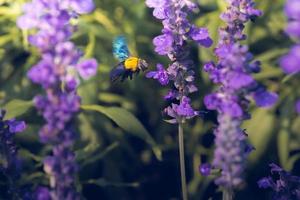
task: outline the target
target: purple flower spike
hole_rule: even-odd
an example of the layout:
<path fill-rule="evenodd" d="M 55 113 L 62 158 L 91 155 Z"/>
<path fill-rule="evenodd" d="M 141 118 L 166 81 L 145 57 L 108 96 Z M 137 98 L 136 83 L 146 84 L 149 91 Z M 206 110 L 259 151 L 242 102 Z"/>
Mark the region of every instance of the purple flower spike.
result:
<path fill-rule="evenodd" d="M 43 200 L 54 199 L 58 199 L 75 200 L 80 199 L 80 195 L 76 192 L 75 181 L 75 175 L 78 169 L 72 147 L 76 138 L 76 134 L 74 126 L 74 120 L 80 109 L 81 100 L 76 91 L 81 79 L 79 78 L 88 79 L 96 74 L 98 65 L 95 59 L 81 60 L 83 53 L 69 40 L 76 29 L 70 21 L 82 14 L 91 12 L 94 8 L 93 0 L 33 0 L 24 5 L 24 15 L 19 18 L 17 24 L 22 29 L 34 29 L 28 39 L 29 43 L 38 48 L 41 53 L 41 60 L 29 70 L 28 75 L 32 82 L 41 85 L 45 91 L 44 95 L 39 95 L 34 98 L 34 102 L 37 109 L 42 115 L 47 123 L 39 130 L 40 141 L 52 145 L 52 155 L 47 157 L 44 161 L 44 170 L 50 178 L 50 189 L 40 188 L 37 192 L 37 199 Z M 10 127 L 13 131 L 18 132 L 24 128 L 24 124 L 20 123 L 15 123 Z"/>
<path fill-rule="evenodd" d="M 300 3 L 299 0 L 287 0 L 285 6 L 285 13 L 288 19 L 288 24 L 286 30 L 287 34 L 291 37 L 295 38 L 297 40 L 297 44 L 293 47 L 291 49 L 289 53 L 284 56 L 280 59 L 280 64 L 284 72 L 288 74 L 296 73 L 300 72 L 300 68 L 298 63 L 300 62 L 300 11 L 299 7 Z"/>
<path fill-rule="evenodd" d="M 226 189 L 232 190 L 240 185 L 243 181 L 243 176 L 246 159 L 251 150 L 250 146 L 246 140 L 246 136 L 241 128 L 243 121 L 250 118 L 250 114 L 248 112 L 248 108 L 250 103 L 249 99 L 251 96 L 259 107 L 269 107 L 275 104 L 278 98 L 277 94 L 267 91 L 254 80 L 252 73 L 258 73 L 260 70 L 260 62 L 253 60 L 253 56 L 249 51 L 248 46 L 240 44 L 247 36 L 243 32 L 246 23 L 260 16 L 262 12 L 254 8 L 255 4 L 252 0 L 227 0 L 228 6 L 226 11 L 221 14 L 221 19 L 226 23 L 226 27 L 219 28 L 219 41 L 215 51 L 218 63 L 210 62 L 205 64 L 204 69 L 209 75 L 210 79 L 215 83 L 220 85 L 218 89 L 204 98 L 204 103 L 209 110 L 216 110 L 218 113 L 218 120 L 219 126 L 214 132 L 216 137 L 215 141 L 216 147 L 214 154 L 213 167 L 221 170 L 221 176 L 216 179 L 216 183 Z"/>
<path fill-rule="evenodd" d="M 145 77 L 155 79 L 159 81 L 161 85 L 166 85 L 170 82 L 172 82 L 174 87 L 164 98 L 167 100 L 173 100 L 174 102 L 163 111 L 172 119 L 167 122 L 178 123 L 184 122 L 185 119 L 189 119 L 200 114 L 192 108 L 190 102 L 188 95 L 198 90 L 194 83 L 195 77 L 194 66 L 193 61 L 188 58 L 189 56 L 187 45 L 188 41 L 194 41 L 195 43 L 205 47 L 209 47 L 212 45 L 212 41 L 206 28 L 202 27 L 197 27 L 188 21 L 188 15 L 197 9 L 197 5 L 189 0 L 146 0 L 146 5 L 151 8 L 154 8 L 153 12 L 153 16 L 162 21 L 163 27 L 161 35 L 157 36 L 152 40 L 157 54 L 168 56 L 171 62 L 165 70 L 161 64 L 157 64 L 157 70 L 149 72 Z"/>

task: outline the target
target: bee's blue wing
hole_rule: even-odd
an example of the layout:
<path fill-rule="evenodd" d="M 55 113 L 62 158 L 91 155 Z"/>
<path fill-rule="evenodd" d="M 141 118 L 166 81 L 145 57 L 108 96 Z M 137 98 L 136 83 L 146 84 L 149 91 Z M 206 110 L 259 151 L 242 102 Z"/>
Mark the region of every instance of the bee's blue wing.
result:
<path fill-rule="evenodd" d="M 127 43 L 126 38 L 123 36 L 119 36 L 115 38 L 113 42 L 113 53 L 116 58 L 121 62 L 127 59 L 130 55 L 130 54 Z"/>
<path fill-rule="evenodd" d="M 113 82 L 117 81 L 118 79 L 122 79 L 122 78 L 126 73 L 126 71 L 122 63 L 120 63 L 120 64 L 113 68 L 110 73 L 110 80 Z"/>

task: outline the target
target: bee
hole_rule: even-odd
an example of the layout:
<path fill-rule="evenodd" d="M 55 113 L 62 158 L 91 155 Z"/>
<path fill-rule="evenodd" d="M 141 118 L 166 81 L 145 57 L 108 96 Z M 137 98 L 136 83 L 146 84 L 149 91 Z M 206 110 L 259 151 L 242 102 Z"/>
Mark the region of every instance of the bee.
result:
<path fill-rule="evenodd" d="M 141 71 L 145 71 L 148 67 L 148 63 L 144 60 L 137 57 L 131 56 L 130 52 L 129 51 L 126 39 L 124 36 L 119 36 L 114 39 L 113 44 L 113 55 L 118 59 L 120 63 L 111 70 L 110 74 L 110 78 L 112 82 L 114 82 L 120 79 L 122 81 L 123 81 L 128 78 L 132 79 L 133 75 L 133 74 L 137 74 Z"/>

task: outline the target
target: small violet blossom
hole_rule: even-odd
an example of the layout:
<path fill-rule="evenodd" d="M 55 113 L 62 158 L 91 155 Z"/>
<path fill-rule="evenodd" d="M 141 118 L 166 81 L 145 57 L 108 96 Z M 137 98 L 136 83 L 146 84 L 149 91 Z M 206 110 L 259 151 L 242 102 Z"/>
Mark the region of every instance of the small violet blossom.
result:
<path fill-rule="evenodd" d="M 212 166 L 208 163 L 203 163 L 205 164 L 201 164 L 199 167 L 199 171 L 201 174 L 201 175 L 205 176 L 209 176 L 211 174 Z"/>
<path fill-rule="evenodd" d="M 75 185 L 75 175 L 78 170 L 78 165 L 76 164 L 75 157 L 72 147 L 77 136 L 73 122 L 80 108 L 81 100 L 76 91 L 81 79 L 87 79 L 95 75 L 97 71 L 97 63 L 95 59 L 82 59 L 83 53 L 69 40 L 77 28 L 69 21 L 83 14 L 91 12 L 94 8 L 93 0 L 33 0 L 23 6 L 24 16 L 19 17 L 17 24 L 23 30 L 34 29 L 35 33 L 29 36 L 28 40 L 30 44 L 38 48 L 41 54 L 41 60 L 29 70 L 28 75 L 29 79 L 34 83 L 41 85 L 44 90 L 44 94 L 38 95 L 34 98 L 35 106 L 42 115 L 46 123 L 40 130 L 39 134 L 41 142 L 52 145 L 52 154 L 48 156 L 44 159 L 44 170 L 50 178 L 50 189 L 43 187 L 38 188 L 35 195 L 37 199 L 46 200 L 51 199 L 55 199 L 73 200 L 80 199 L 80 195 L 77 193 Z"/>
<path fill-rule="evenodd" d="M 153 8 L 153 16 L 162 21 L 163 27 L 162 34 L 153 39 L 153 43 L 155 47 L 155 51 L 160 55 L 168 56 L 171 62 L 167 68 L 165 69 L 162 64 L 157 64 L 157 71 L 151 71 L 145 76 L 148 78 L 152 78 L 158 80 L 160 84 L 164 86 L 169 84 L 171 82 L 175 89 L 170 90 L 164 98 L 167 100 L 173 100 L 172 104 L 164 110 L 167 115 L 172 118 L 169 122 L 174 123 L 182 123 L 185 119 L 189 119 L 199 114 L 199 113 L 192 108 L 190 99 L 188 95 L 198 90 L 194 83 L 194 69 L 193 62 L 188 57 L 187 41 L 193 41 L 202 46 L 209 47 L 212 45 L 212 41 L 206 28 L 201 27 L 197 27 L 189 22 L 188 17 L 189 14 L 197 9 L 197 5 L 189 0 L 146 0 L 146 5 L 151 8 Z"/>
<path fill-rule="evenodd" d="M 221 175 L 216 179 L 216 183 L 226 189 L 231 190 L 239 186 L 243 181 L 243 173 L 247 156 L 253 148 L 246 141 L 247 137 L 244 131 L 241 127 L 243 121 L 250 118 L 248 111 L 251 97 L 256 102 L 257 106 L 264 107 L 270 107 L 275 103 L 278 97 L 275 93 L 269 92 L 262 86 L 256 82 L 251 74 L 260 72 L 260 61 L 253 61 L 253 56 L 249 51 L 248 46 L 242 45 L 240 41 L 245 40 L 247 36 L 243 32 L 246 23 L 262 15 L 261 11 L 255 9 L 253 0 L 225 0 L 228 4 L 227 10 L 221 14 L 221 18 L 227 25 L 219 29 L 219 42 L 215 49 L 215 54 L 218 59 L 217 63 L 209 62 L 204 65 L 204 69 L 208 74 L 213 83 L 220 85 L 218 89 L 204 98 L 204 103 L 209 110 L 216 110 L 218 113 L 218 120 L 219 126 L 214 130 L 216 148 L 214 154 L 214 159 L 211 165 L 216 169 L 221 169 Z"/>

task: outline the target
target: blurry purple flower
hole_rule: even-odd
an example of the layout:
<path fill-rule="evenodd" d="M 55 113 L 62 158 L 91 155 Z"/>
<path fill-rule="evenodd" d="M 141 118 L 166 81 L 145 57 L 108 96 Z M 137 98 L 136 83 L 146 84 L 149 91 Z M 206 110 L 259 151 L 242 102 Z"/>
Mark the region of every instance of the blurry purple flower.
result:
<path fill-rule="evenodd" d="M 300 20 L 300 4 L 299 0 L 287 0 L 285 4 L 285 10 L 284 8 L 285 13 L 289 20 L 289 22 L 286 31 L 291 37 L 298 37 L 296 38 L 300 39 L 300 26 L 299 28 Z"/>
<path fill-rule="evenodd" d="M 50 183 L 51 191 L 41 190 L 40 199 L 58 199 L 75 200 L 79 198 L 75 185 L 75 174 L 78 169 L 72 147 L 76 138 L 76 133 L 74 127 L 74 119 L 79 111 L 80 107 L 80 98 L 76 92 L 80 78 L 87 79 L 96 74 L 98 65 L 95 59 L 81 60 L 83 54 L 70 40 L 73 33 L 77 28 L 70 23 L 71 18 L 77 18 L 78 15 L 90 12 L 94 9 L 94 4 L 92 0 L 53 0 L 49 1 L 41 0 L 33 0 L 24 5 L 24 15 L 19 18 L 17 22 L 18 26 L 23 29 L 34 29 L 28 39 L 31 44 L 38 48 L 42 55 L 40 61 L 28 71 L 28 76 L 33 82 L 41 85 L 45 91 L 45 94 L 36 96 L 34 100 L 35 106 L 45 119 L 46 123 L 39 131 L 40 140 L 44 143 L 52 144 L 52 151 L 53 155 L 46 158 L 44 162 L 44 167 L 45 171 L 50 177 Z M 13 127 L 15 131 L 22 130 L 22 123 Z"/>
<path fill-rule="evenodd" d="M 291 175 L 291 174 L 287 172 L 277 165 L 272 163 L 269 165 L 271 169 L 271 174 L 272 176 L 265 177 L 259 180 L 257 185 L 261 188 L 265 189 L 269 188 L 272 189 L 272 199 L 275 200 L 296 200 L 300 199 L 300 177 Z"/>
<path fill-rule="evenodd" d="M 146 77 L 149 78 L 157 79 L 160 83 L 162 85 L 167 85 L 169 83 L 169 79 L 167 71 L 165 70 L 162 64 L 157 64 L 157 71 L 151 71 L 146 74 Z"/>
<path fill-rule="evenodd" d="M 300 38 L 300 21 L 292 21 L 290 22 L 289 22 L 286 28 L 286 32 L 292 37 Z"/>
<path fill-rule="evenodd" d="M 299 64 L 300 60 L 300 44 L 298 45 L 293 46 L 289 53 L 283 56 L 280 60 L 280 64 L 285 73 L 289 74 L 293 73 L 297 73 L 300 72 L 300 68 Z"/>
<path fill-rule="evenodd" d="M 285 12 L 288 17 L 292 19 L 296 19 L 300 20 L 300 4 L 299 0 L 287 0 L 287 3 L 285 5 Z"/>
<path fill-rule="evenodd" d="M 48 188 L 44 187 L 38 187 L 35 192 L 34 198 L 37 200 L 51 200 L 51 196 Z"/>
<path fill-rule="evenodd" d="M 215 142 L 216 146 L 213 163 L 213 167 L 221 169 L 221 176 L 216 179 L 216 183 L 225 188 L 233 189 L 239 186 L 243 181 L 243 175 L 247 156 L 251 151 L 250 146 L 246 141 L 246 136 L 241 128 L 244 119 L 248 119 L 250 116 L 248 109 L 250 102 L 248 98 L 253 96 L 258 106 L 267 107 L 271 106 L 277 101 L 277 94 L 268 92 L 255 81 L 251 74 L 260 72 L 260 62 L 253 60 L 253 56 L 249 51 L 248 46 L 242 45 L 240 41 L 245 40 L 247 36 L 243 32 L 246 23 L 253 20 L 257 17 L 262 15 L 262 12 L 254 8 L 255 4 L 252 0 L 230 0 L 226 11 L 221 14 L 221 19 L 226 22 L 226 27 L 220 28 L 219 33 L 220 39 L 214 53 L 218 59 L 218 63 L 210 62 L 205 64 L 204 69 L 209 75 L 210 79 L 215 83 L 220 85 L 216 92 L 208 95 L 204 98 L 204 103 L 209 110 L 216 110 L 218 113 L 218 121 L 219 125 L 215 132 Z"/>
<path fill-rule="evenodd" d="M 203 165 L 202 163 L 199 167 L 199 172 L 204 176 L 209 176 L 210 175 L 212 166 L 208 163 L 204 163 Z"/>
<path fill-rule="evenodd" d="M 272 178 L 270 177 L 264 177 L 266 178 L 262 178 L 262 179 L 258 181 L 258 186 L 261 188 L 267 189 L 265 188 L 273 187 L 274 183 Z"/>
<path fill-rule="evenodd" d="M 80 14 L 84 14 L 89 13 L 93 11 L 95 7 L 93 0 L 66 0 L 66 6 L 68 6 L 67 4 L 69 3 L 69 5 L 76 13 Z"/>
<path fill-rule="evenodd" d="M 91 77 L 96 75 L 97 71 L 97 67 L 98 65 L 96 60 L 94 59 L 88 59 L 90 60 L 85 60 L 79 63 L 77 66 L 78 71 L 80 75 L 83 79 L 89 79 Z"/>
<path fill-rule="evenodd" d="M 272 106 L 276 103 L 278 99 L 278 95 L 276 93 L 270 92 L 263 90 L 261 91 L 259 91 L 255 92 L 253 96 L 257 106 L 262 107 L 268 107 Z"/>

